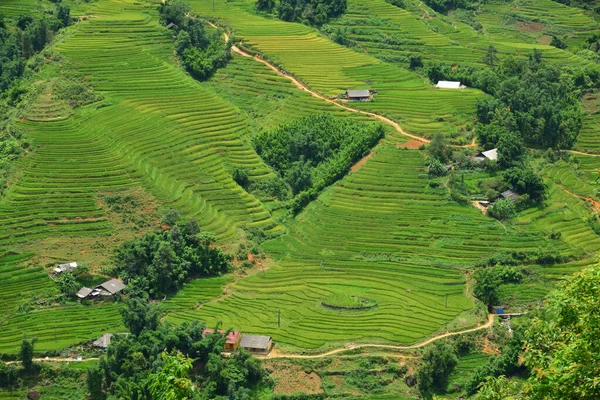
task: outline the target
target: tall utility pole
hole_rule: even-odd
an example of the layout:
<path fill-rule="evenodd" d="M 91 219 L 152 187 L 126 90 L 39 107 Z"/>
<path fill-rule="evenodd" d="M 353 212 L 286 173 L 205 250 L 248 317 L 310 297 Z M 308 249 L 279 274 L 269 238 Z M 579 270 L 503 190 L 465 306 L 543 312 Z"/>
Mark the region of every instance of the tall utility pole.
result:
<path fill-rule="evenodd" d="M 213 13 L 215 10 L 215 0 L 212 1 L 213 9 Z"/>
<path fill-rule="evenodd" d="M 279 308 L 278 313 L 278 328 L 280 327 L 281 319 L 281 311 Z"/>

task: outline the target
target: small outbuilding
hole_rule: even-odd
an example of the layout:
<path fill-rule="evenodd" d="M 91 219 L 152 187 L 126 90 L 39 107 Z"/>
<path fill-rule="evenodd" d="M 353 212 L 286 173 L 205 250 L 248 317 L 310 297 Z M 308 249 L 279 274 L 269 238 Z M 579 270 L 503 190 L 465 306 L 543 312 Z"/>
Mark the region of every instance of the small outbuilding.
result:
<path fill-rule="evenodd" d="M 88 297 L 93 291 L 93 289 L 87 287 L 83 287 L 76 294 L 79 299 L 84 299 Z"/>
<path fill-rule="evenodd" d="M 56 275 L 68 272 L 73 272 L 77 267 L 78 266 L 76 262 L 72 262 L 68 263 L 60 264 L 55 268 L 54 267 L 53 271 Z"/>
<path fill-rule="evenodd" d="M 268 354 L 273 346 L 271 336 L 248 335 L 244 334 L 242 338 L 240 346 L 244 349 L 250 352 L 255 353 L 259 353 Z"/>
<path fill-rule="evenodd" d="M 113 335 L 108 333 L 103 335 L 98 339 L 93 342 L 91 346 L 102 349 L 103 351 L 107 351 L 106 350 L 110 344 L 113 337 Z"/>
<path fill-rule="evenodd" d="M 486 160 L 495 161 L 498 159 L 497 148 L 496 148 L 489 150 L 478 153 L 473 159 L 475 161 L 481 162 L 485 162 Z"/>
<path fill-rule="evenodd" d="M 371 101 L 372 99 L 372 95 L 370 91 L 368 90 L 347 90 L 345 94 L 345 97 L 350 101 Z"/>
<path fill-rule="evenodd" d="M 502 192 L 499 197 L 505 199 L 507 199 L 511 201 L 514 201 L 518 199 L 518 194 L 511 190 L 507 190 L 507 191 Z"/>
<path fill-rule="evenodd" d="M 461 82 L 453 81 L 438 81 L 436 87 L 442 89 L 462 89 L 466 88 L 466 86 L 461 84 Z"/>
<path fill-rule="evenodd" d="M 99 285 L 95 288 L 92 294 L 97 293 L 96 295 L 105 296 L 111 296 L 125 289 L 126 285 L 117 279 L 112 279 Z"/>
<path fill-rule="evenodd" d="M 175 27 L 177 27 L 177 25 L 176 24 L 171 22 L 172 23 L 169 23 L 166 27 L 167 29 L 171 29 Z"/>
<path fill-rule="evenodd" d="M 224 349 L 226 351 L 236 351 L 239 346 L 243 335 L 239 332 L 234 331 L 230 331 L 227 337 L 226 344 L 225 342 Z M 214 333 L 214 329 L 203 329 L 203 335 Z M 224 334 L 227 332 L 224 330 L 217 331 L 222 334 Z"/>

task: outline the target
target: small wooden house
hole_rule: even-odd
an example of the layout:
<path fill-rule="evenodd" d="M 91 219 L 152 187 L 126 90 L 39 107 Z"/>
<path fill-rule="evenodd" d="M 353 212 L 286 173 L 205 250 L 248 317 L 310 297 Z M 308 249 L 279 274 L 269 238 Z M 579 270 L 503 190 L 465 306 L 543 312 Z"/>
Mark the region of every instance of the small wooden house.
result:
<path fill-rule="evenodd" d="M 225 342 L 224 349 L 226 351 L 235 351 L 239 347 L 242 336 L 240 332 L 230 331 L 227 337 L 226 344 Z M 214 329 L 204 329 L 203 335 L 214 333 Z M 222 334 L 224 334 L 227 332 L 224 330 L 217 331 Z"/>
<path fill-rule="evenodd" d="M 496 148 L 489 150 L 478 153 L 473 159 L 475 161 L 482 163 L 486 161 L 486 160 L 495 161 L 498 159 L 497 148 Z"/>
<path fill-rule="evenodd" d="M 68 263 L 60 264 L 55 268 L 54 267 L 53 271 L 56 275 L 68 272 L 73 272 L 77 267 L 78 266 L 76 262 L 72 262 Z"/>
<path fill-rule="evenodd" d="M 244 334 L 242 338 L 240 346 L 244 349 L 252 353 L 268 354 L 271 350 L 273 345 L 272 340 L 270 336 L 248 335 Z"/>
<path fill-rule="evenodd" d="M 113 335 L 108 333 L 103 335 L 92 343 L 92 346 L 98 348 L 102 349 L 103 351 L 107 351 L 106 350 L 110 344 L 113 337 Z"/>
<path fill-rule="evenodd" d="M 466 88 L 466 86 L 461 84 L 461 82 L 455 81 L 439 81 L 436 86 L 437 88 L 446 89 L 462 89 Z"/>
<path fill-rule="evenodd" d="M 372 99 L 372 95 L 370 91 L 368 90 L 347 90 L 345 94 L 345 97 L 350 101 L 371 101 Z"/>
<path fill-rule="evenodd" d="M 519 195 L 511 190 L 507 190 L 507 191 L 502 192 L 499 197 L 505 199 L 507 199 L 511 201 L 514 201 L 518 199 Z"/>

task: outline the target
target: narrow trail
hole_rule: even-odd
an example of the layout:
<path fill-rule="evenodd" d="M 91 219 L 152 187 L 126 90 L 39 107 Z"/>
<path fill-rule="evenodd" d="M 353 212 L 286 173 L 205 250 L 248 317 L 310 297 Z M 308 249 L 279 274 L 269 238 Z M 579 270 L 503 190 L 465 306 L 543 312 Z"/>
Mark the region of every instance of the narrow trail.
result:
<path fill-rule="evenodd" d="M 424 143 L 429 143 L 429 140 L 419 136 L 408 133 L 402 129 L 400 125 L 394 121 L 378 114 L 353 108 L 339 103 L 316 92 L 311 90 L 294 77 L 283 72 L 273 64 L 257 56 L 253 56 L 245 51 L 232 44 L 231 51 L 242 56 L 252 58 L 256 61 L 261 62 L 274 71 L 279 75 L 288 79 L 299 89 L 307 92 L 316 98 L 318 98 L 348 111 L 370 116 L 379 120 L 393 127 L 401 134 Z M 229 35 L 224 31 L 224 38 L 226 42 L 229 41 Z M 209 21 L 208 24 L 214 28 L 220 29 L 218 26 Z"/>
<path fill-rule="evenodd" d="M 576 154 L 585 156 L 600 157 L 600 154 L 588 153 L 580 151 L 573 150 L 569 150 L 567 151 L 573 154 Z"/>
<path fill-rule="evenodd" d="M 45 358 L 33 358 L 34 363 L 35 362 L 84 362 L 98 360 L 100 359 L 98 357 L 88 358 L 83 358 L 80 360 L 71 358 L 51 357 L 47 357 Z M 11 364 L 20 363 L 20 361 L 9 361 L 5 363 L 7 364 Z"/>
<path fill-rule="evenodd" d="M 495 319 L 495 314 L 489 314 L 488 319 L 486 323 L 477 327 L 455 332 L 448 332 L 434 336 L 422 342 L 417 343 L 413 345 L 404 346 L 394 345 L 372 344 L 348 344 L 344 347 L 328 351 L 324 353 L 308 355 L 302 355 L 290 353 L 283 353 L 275 349 L 268 355 L 264 356 L 256 356 L 257 358 L 264 359 L 281 359 L 285 358 L 292 359 L 314 359 L 328 357 L 343 352 L 356 349 L 365 348 L 377 348 L 397 350 L 410 350 L 420 348 L 428 345 L 438 340 L 453 336 L 460 335 L 481 330 L 490 328 L 493 324 Z"/>

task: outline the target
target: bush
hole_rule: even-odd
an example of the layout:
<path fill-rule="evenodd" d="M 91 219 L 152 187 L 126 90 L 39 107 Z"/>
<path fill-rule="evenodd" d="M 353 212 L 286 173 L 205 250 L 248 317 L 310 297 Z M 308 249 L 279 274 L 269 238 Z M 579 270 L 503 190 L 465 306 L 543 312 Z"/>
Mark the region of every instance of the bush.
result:
<path fill-rule="evenodd" d="M 512 200 L 508 199 L 500 199 L 495 202 L 490 206 L 488 208 L 488 214 L 494 218 L 501 220 L 505 220 L 509 219 L 514 216 L 515 212 L 515 206 Z"/>

